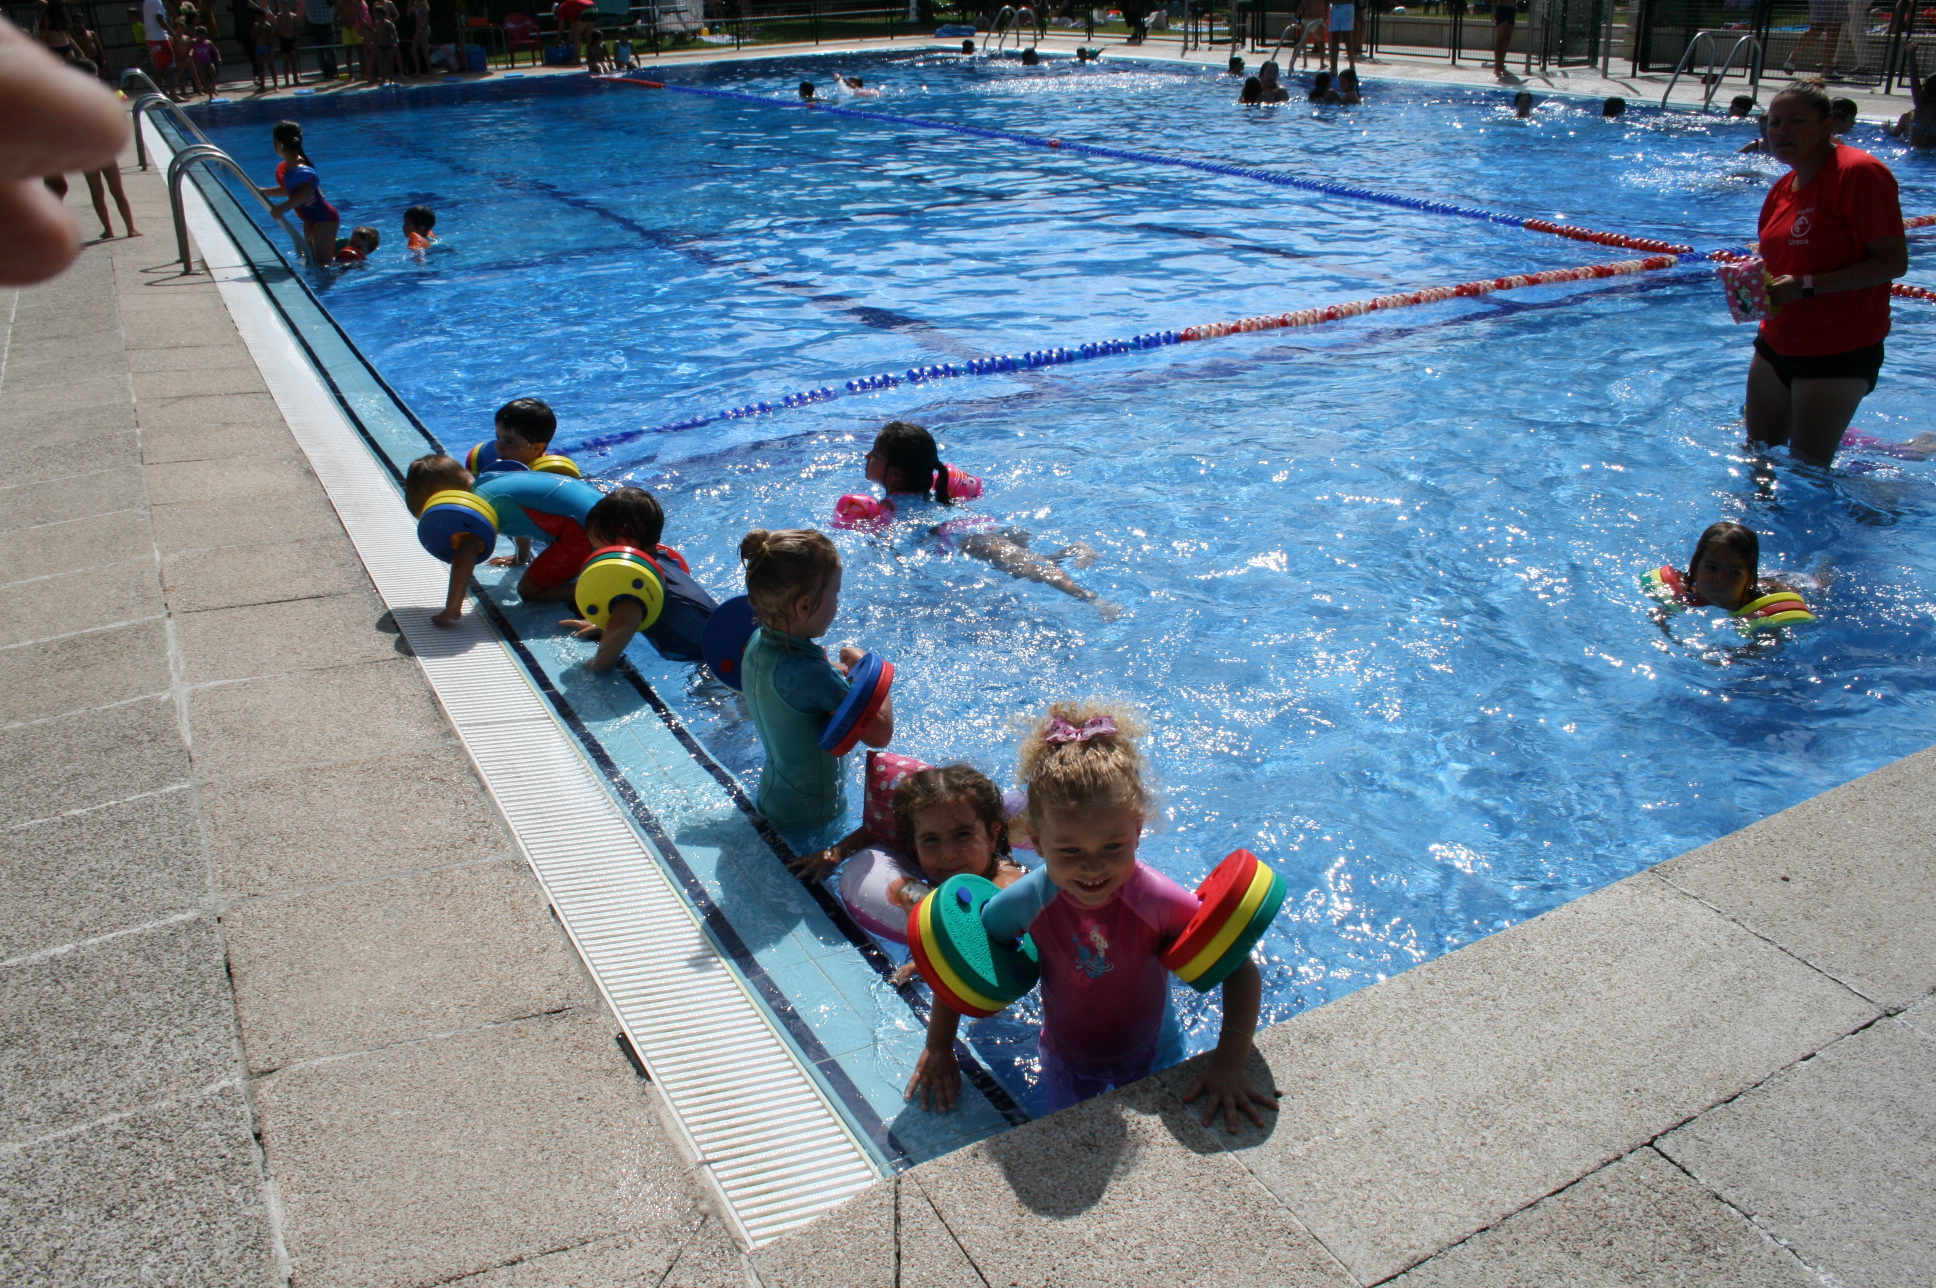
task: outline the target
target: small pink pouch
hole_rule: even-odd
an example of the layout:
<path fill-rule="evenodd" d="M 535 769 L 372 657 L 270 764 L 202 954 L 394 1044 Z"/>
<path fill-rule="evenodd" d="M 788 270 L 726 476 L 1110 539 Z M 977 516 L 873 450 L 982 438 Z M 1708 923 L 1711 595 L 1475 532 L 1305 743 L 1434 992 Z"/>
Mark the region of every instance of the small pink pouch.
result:
<path fill-rule="evenodd" d="M 863 823 L 869 836 L 878 843 L 891 846 L 899 844 L 899 826 L 893 811 L 894 792 L 906 778 L 930 766 L 913 757 L 877 750 L 869 750 L 865 761 Z"/>
<path fill-rule="evenodd" d="M 1767 288 L 1770 279 L 1762 259 L 1755 258 L 1737 263 L 1724 264 L 1717 269 L 1717 276 L 1725 291 L 1730 312 L 1735 323 L 1763 320 L 1772 317 L 1779 308 L 1768 300 Z"/>

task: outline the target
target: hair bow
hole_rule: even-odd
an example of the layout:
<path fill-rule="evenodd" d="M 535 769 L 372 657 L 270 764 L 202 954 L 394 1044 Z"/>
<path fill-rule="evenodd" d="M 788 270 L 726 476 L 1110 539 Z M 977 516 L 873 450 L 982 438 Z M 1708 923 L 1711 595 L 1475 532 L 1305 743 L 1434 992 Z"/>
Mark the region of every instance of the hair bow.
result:
<path fill-rule="evenodd" d="M 1044 739 L 1050 743 L 1085 742 L 1096 737 L 1116 734 L 1119 730 L 1112 716 L 1103 714 L 1091 718 L 1078 728 L 1060 716 L 1052 716 Z"/>

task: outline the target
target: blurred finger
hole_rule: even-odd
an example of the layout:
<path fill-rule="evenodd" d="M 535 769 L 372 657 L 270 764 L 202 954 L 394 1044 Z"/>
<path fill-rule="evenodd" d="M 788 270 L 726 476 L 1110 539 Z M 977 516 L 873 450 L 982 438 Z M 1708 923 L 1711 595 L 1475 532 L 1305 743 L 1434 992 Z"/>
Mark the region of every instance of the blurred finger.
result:
<path fill-rule="evenodd" d="M 96 80 L 72 70 L 6 20 L 0 18 L 0 121 L 35 122 L 34 129 L 11 129 L 0 135 L 0 184 L 47 174 L 96 169 L 113 163 L 129 137 L 129 124 L 115 97 Z"/>
<path fill-rule="evenodd" d="M 64 206 L 36 177 L 0 184 L 0 286 L 24 286 L 46 280 L 65 269 L 80 251 L 80 227 Z"/>

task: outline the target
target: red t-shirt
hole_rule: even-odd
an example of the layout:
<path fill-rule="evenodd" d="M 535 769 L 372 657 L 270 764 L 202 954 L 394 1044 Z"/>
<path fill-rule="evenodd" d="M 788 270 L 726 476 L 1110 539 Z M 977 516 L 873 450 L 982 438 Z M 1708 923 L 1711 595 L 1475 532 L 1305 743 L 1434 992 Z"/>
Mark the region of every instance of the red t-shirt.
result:
<path fill-rule="evenodd" d="M 1765 200 L 1759 221 L 1761 254 L 1771 276 L 1821 274 L 1849 267 L 1863 258 L 1869 241 L 1904 234 L 1897 182 L 1888 167 L 1867 152 L 1838 144 L 1813 181 L 1799 192 L 1793 190 L 1793 171 L 1776 181 Z M 1778 354 L 1797 357 L 1843 353 L 1880 343 L 1890 330 L 1890 298 L 1887 284 L 1858 290 L 1829 293 L 1784 305 L 1777 315 L 1760 323 L 1760 334 Z"/>
<path fill-rule="evenodd" d="M 577 20 L 580 15 L 595 7 L 596 0 L 559 0 L 556 9 L 556 18 L 561 27 Z"/>

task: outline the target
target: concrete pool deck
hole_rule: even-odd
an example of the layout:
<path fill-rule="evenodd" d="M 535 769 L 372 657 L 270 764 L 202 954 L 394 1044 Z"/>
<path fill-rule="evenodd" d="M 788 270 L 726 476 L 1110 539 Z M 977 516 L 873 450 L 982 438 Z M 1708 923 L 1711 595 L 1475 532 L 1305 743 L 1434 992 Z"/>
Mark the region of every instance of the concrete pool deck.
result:
<path fill-rule="evenodd" d="M 1770 820 L 1259 1034 L 1255 1066 L 1286 1098 L 1267 1131 L 1205 1132 L 1176 1100 L 1191 1065 L 886 1180 L 800 1232 L 749 1254 L 733 1244 L 621 1050 L 606 1014 L 465 760 L 209 279 L 177 275 L 159 176 L 125 175 L 147 237 L 93 245 L 62 279 L 0 297 L 0 443 L 11 477 L 0 493 L 1 773 L 7 896 L 0 917 L 0 1277 L 9 1283 L 732 1284 L 1918 1284 L 1936 1263 L 1936 750 L 1908 758 Z"/>
<path fill-rule="evenodd" d="M 1594 66 L 1527 68 L 1523 55 L 1509 61 L 1506 77 L 1495 77 L 1486 61 L 1468 53 L 1454 66 L 1444 54 L 1394 45 L 1360 61 L 1364 78 L 1495 90 L 1508 95 L 1525 88 L 1536 95 L 1561 94 L 1586 98 L 1625 97 L 1630 106 L 1657 107 L 1671 87 L 1670 107 L 1700 111 L 1704 89 L 1696 72 L 1674 79 L 1668 72 L 1626 73 L 1617 58 L 1605 77 Z M 739 50 L 717 46 L 690 47 L 643 59 L 646 67 L 811 56 L 905 53 L 940 42 L 904 37 L 807 44 L 749 45 Z M 1097 36 L 1094 41 L 1054 28 L 1040 41 L 1040 48 L 1071 57 L 1080 46 L 1100 47 L 1108 59 L 1224 67 L 1230 52 L 1227 44 L 1181 53 L 1167 40 L 1153 40 L 1140 47 L 1126 44 L 1121 36 Z M 1834 82 L 1828 92 L 1857 102 L 1861 120 L 1876 124 L 1892 123 L 1912 106 L 1906 85 L 1892 94 Z M 462 75 L 464 82 L 489 83 L 513 72 L 527 77 L 584 76 L 583 68 L 522 66 Z M 257 92 L 245 78 L 220 87 L 236 102 L 295 97 L 292 88 Z M 302 86 L 326 98 L 388 92 L 341 80 L 331 83 L 309 82 Z M 1732 97 L 1753 87 L 1732 77 L 1716 93 L 1710 112 L 1718 116 Z M 1764 76 L 1758 99 L 1763 106 L 1790 77 L 1776 68 Z M 1248 70 L 1254 72 L 1269 53 L 1243 50 Z M 443 83 L 435 76 L 408 83 L 430 85 Z M 1232 80 L 1233 101 L 1239 81 Z"/>

